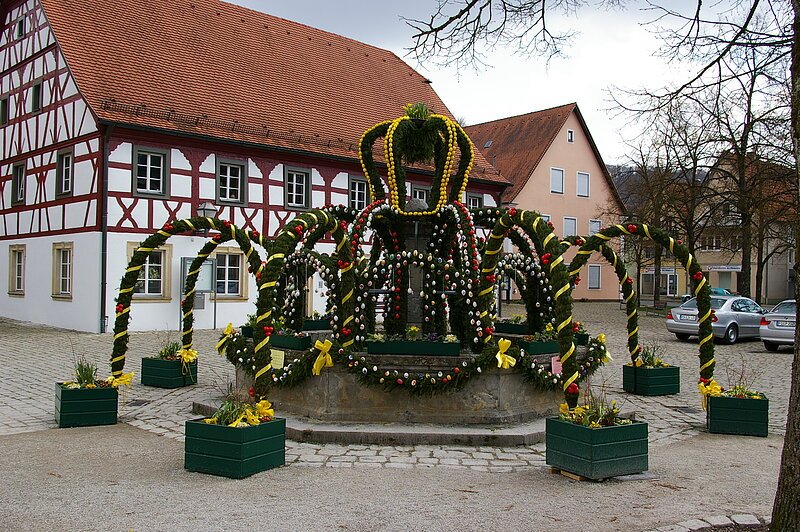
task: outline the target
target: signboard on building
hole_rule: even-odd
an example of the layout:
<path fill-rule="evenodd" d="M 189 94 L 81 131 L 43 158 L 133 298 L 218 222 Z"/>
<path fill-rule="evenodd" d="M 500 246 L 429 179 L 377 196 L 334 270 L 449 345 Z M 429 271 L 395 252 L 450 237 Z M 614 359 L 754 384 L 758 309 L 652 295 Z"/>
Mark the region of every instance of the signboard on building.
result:
<path fill-rule="evenodd" d="M 741 272 L 741 265 L 710 265 L 705 268 L 709 271 L 736 272 Z"/>

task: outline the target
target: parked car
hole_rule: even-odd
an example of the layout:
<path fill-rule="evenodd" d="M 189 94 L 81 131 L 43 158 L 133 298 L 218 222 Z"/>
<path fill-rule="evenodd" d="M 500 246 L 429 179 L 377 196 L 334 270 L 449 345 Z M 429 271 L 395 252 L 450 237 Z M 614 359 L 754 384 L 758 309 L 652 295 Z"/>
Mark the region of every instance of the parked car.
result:
<path fill-rule="evenodd" d="M 794 345 L 797 308 L 796 301 L 793 299 L 780 302 L 762 317 L 760 323 L 760 337 L 763 342 L 766 349 L 772 352 L 776 351 L 780 345 Z"/>
<path fill-rule="evenodd" d="M 721 296 L 727 296 L 734 295 L 730 290 L 723 288 L 715 287 L 711 287 L 710 291 L 711 297 L 716 295 Z M 681 296 L 681 303 L 685 303 L 694 297 L 693 295 L 689 294 L 685 294 Z"/>
<path fill-rule="evenodd" d="M 756 303 L 748 298 L 728 295 L 720 296 L 711 297 L 711 306 L 713 310 L 712 321 L 712 332 L 715 338 L 729 344 L 735 343 L 739 338 L 750 337 L 758 338 L 760 325 L 764 310 Z M 699 320 L 696 297 L 679 306 L 667 312 L 666 321 L 667 330 L 675 334 L 678 339 L 684 341 L 699 334 Z"/>

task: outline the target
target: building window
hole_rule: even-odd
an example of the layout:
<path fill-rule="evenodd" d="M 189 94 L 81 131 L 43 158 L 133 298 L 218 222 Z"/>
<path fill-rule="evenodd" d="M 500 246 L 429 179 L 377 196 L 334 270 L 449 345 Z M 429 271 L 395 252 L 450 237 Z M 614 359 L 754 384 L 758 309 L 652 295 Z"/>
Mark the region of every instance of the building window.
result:
<path fill-rule="evenodd" d="M 229 296 L 242 297 L 242 270 L 243 256 L 239 253 L 216 253 L 216 293 L 221 296 Z"/>
<path fill-rule="evenodd" d="M 5 97 L 0 100 L 0 125 L 6 125 L 9 121 L 9 97 Z"/>
<path fill-rule="evenodd" d="M 564 170 L 556 168 L 550 168 L 550 192 L 553 193 L 564 194 Z"/>
<path fill-rule="evenodd" d="M 425 202 L 426 206 L 430 207 L 429 202 L 430 193 L 430 189 L 425 187 L 412 186 L 412 199 L 416 199 L 421 200 Z"/>
<path fill-rule="evenodd" d="M 56 196 L 67 196 L 72 194 L 74 169 L 73 154 L 72 149 L 71 151 L 59 153 L 57 159 L 56 178 Z"/>
<path fill-rule="evenodd" d="M 588 267 L 588 289 L 601 289 L 601 266 L 596 264 L 589 264 Z"/>
<path fill-rule="evenodd" d="M 169 176 L 168 151 L 148 148 L 135 147 L 133 161 L 134 190 L 137 194 L 144 195 L 167 195 L 169 191 L 168 188 Z"/>
<path fill-rule="evenodd" d="M 73 242 L 59 242 L 53 244 L 53 269 L 52 296 L 55 298 L 72 298 L 73 251 Z"/>
<path fill-rule="evenodd" d="M 246 202 L 246 173 L 244 164 L 230 161 L 217 160 L 217 198 L 219 202 L 226 203 L 236 203 L 240 204 Z"/>
<path fill-rule="evenodd" d="M 365 209 L 367 205 L 368 195 L 367 182 L 363 179 L 355 178 L 351 176 L 350 179 L 349 189 L 350 207 L 358 211 L 361 211 Z"/>
<path fill-rule="evenodd" d="M 594 234 L 599 232 L 602 228 L 602 222 L 599 220 L 590 220 L 589 223 L 589 236 L 594 235 Z"/>
<path fill-rule="evenodd" d="M 16 25 L 16 32 L 15 37 L 19 39 L 25 36 L 26 32 L 26 22 L 24 17 L 17 20 Z"/>
<path fill-rule="evenodd" d="M 171 282 L 172 247 L 169 243 L 148 253 L 144 263 L 139 271 L 139 275 L 133 291 L 136 300 L 157 300 L 162 301 L 170 299 Z M 139 245 L 139 242 L 127 242 L 127 254 L 129 262 Z"/>
<path fill-rule="evenodd" d="M 287 168 L 285 179 L 285 207 L 304 209 L 308 208 L 310 203 L 310 171 L 306 170 L 293 169 Z"/>
<path fill-rule="evenodd" d="M 590 193 L 590 177 L 589 173 L 581 172 L 577 172 L 577 196 L 584 197 L 589 197 Z"/>
<path fill-rule="evenodd" d="M 32 86 L 31 91 L 31 113 L 37 113 L 41 111 L 43 106 L 42 83 L 38 82 Z"/>
<path fill-rule="evenodd" d="M 12 197 L 11 201 L 12 205 L 25 204 L 25 199 L 26 163 L 14 165 L 12 169 Z"/>
<path fill-rule="evenodd" d="M 564 232 L 563 236 L 566 237 L 577 235 L 577 219 L 570 217 L 564 217 Z"/>
<path fill-rule="evenodd" d="M 717 251 L 721 250 L 722 246 L 722 239 L 720 235 L 712 235 L 714 234 L 702 237 L 701 242 L 701 250 L 706 251 Z"/>
<path fill-rule="evenodd" d="M 24 296 L 25 276 L 25 245 L 9 245 L 9 278 L 8 291 L 9 295 L 20 296 Z"/>
<path fill-rule="evenodd" d="M 550 222 L 551 218 L 552 217 L 548 214 L 540 214 L 541 219 L 545 222 Z"/>
<path fill-rule="evenodd" d="M 568 129 L 567 132 L 567 142 L 570 143 L 574 143 L 574 130 Z"/>
<path fill-rule="evenodd" d="M 467 194 L 467 205 L 469 209 L 479 209 L 483 207 L 483 196 L 479 194 Z"/>

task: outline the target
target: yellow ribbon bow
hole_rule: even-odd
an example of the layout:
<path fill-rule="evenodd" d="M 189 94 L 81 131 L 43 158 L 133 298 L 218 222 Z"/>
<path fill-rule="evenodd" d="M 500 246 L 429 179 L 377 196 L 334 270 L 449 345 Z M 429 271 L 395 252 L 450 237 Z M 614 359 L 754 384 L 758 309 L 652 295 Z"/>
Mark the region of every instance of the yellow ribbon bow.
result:
<path fill-rule="evenodd" d="M 312 374 L 315 376 L 319 376 L 323 367 L 333 367 L 333 361 L 329 351 L 332 346 L 332 342 L 326 339 L 324 343 L 318 340 L 315 343 L 314 348 L 318 349 L 320 353 L 313 365 L 312 370 Z"/>
<path fill-rule="evenodd" d="M 505 353 L 511 345 L 511 341 L 506 339 L 499 339 L 498 342 L 499 349 L 496 357 L 498 362 L 497 367 L 504 369 L 508 369 L 515 366 L 516 362 L 516 359 Z"/>
<path fill-rule="evenodd" d="M 268 418 L 274 418 L 274 410 L 271 404 L 268 400 L 262 400 L 255 404 L 256 413 L 259 419 Z"/>
<path fill-rule="evenodd" d="M 132 372 L 123 374 L 118 377 L 111 376 L 107 378 L 107 382 L 114 388 L 118 388 L 121 386 L 130 386 L 132 383 L 134 374 L 135 373 Z"/>
<path fill-rule="evenodd" d="M 704 411 L 707 407 L 707 396 L 720 396 L 722 392 L 722 387 L 712 378 L 708 384 L 701 382 L 698 383 L 698 389 L 701 394 L 701 404 Z"/>
<path fill-rule="evenodd" d="M 226 343 L 229 341 L 233 334 L 234 330 L 232 323 L 228 323 L 222 334 L 225 335 L 219 340 L 215 346 L 215 350 L 216 349 L 220 355 L 223 355 Z"/>
<path fill-rule="evenodd" d="M 184 348 L 179 352 L 179 356 L 183 363 L 187 364 L 195 361 L 198 357 L 198 351 L 191 349 Z"/>

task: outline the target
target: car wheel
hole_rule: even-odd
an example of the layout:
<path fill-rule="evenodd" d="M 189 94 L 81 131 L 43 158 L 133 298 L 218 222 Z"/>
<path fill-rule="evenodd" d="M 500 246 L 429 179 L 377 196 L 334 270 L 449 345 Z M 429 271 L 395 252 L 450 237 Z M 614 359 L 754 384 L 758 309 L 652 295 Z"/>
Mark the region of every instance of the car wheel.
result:
<path fill-rule="evenodd" d="M 725 344 L 733 344 L 737 341 L 738 337 L 738 328 L 735 324 L 731 324 L 726 330 L 723 340 Z"/>
<path fill-rule="evenodd" d="M 688 341 L 690 337 L 690 335 L 689 334 L 681 333 L 675 333 L 676 338 L 680 341 Z"/>
<path fill-rule="evenodd" d="M 763 341 L 764 345 L 767 351 L 774 352 L 778 350 L 779 345 L 775 343 L 767 341 Z"/>

